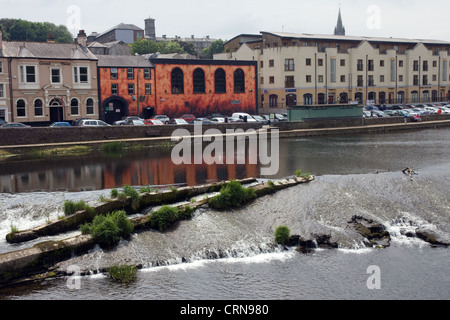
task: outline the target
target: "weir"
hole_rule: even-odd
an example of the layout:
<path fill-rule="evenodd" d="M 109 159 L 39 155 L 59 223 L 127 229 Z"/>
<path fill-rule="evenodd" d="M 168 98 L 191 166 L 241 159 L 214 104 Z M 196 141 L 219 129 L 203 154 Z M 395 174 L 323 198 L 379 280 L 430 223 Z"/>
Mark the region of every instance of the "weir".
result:
<path fill-rule="evenodd" d="M 30 248 L 6 253 L 0 255 L 0 286 L 39 280 L 47 278 L 55 264 L 68 259 L 74 255 L 80 255 L 95 247 L 96 243 L 91 235 L 81 235 L 57 241 L 47 241 L 37 244 Z M 20 232 L 15 235 L 11 234 L 7 236 L 10 242 L 22 242 L 39 237 L 66 231 L 77 227 L 88 220 L 92 220 L 95 214 L 103 214 L 115 209 L 122 208 L 132 209 L 131 198 L 127 198 L 125 202 L 121 200 L 113 201 L 107 204 L 101 204 L 94 209 L 95 213 L 79 212 L 62 222 L 55 222 L 48 227 L 44 226 L 30 230 Z M 166 204 L 171 204 L 203 194 L 219 191 L 228 182 L 223 182 L 208 185 L 193 187 L 186 187 L 180 190 L 144 195 L 140 206 L 134 209 L 134 213 L 149 207 Z M 314 180 L 313 176 L 306 177 L 292 177 L 280 180 L 275 183 L 271 181 L 259 183 L 248 187 L 253 189 L 258 198 L 300 184 L 307 183 Z M 149 219 L 151 212 L 144 215 L 130 219 L 136 232 L 149 229 Z M 204 199 L 176 205 L 179 209 L 183 209 L 188 206 L 195 210 L 209 203 L 206 196 Z M 256 179 L 246 179 L 239 182 L 248 183 L 256 182 Z"/>

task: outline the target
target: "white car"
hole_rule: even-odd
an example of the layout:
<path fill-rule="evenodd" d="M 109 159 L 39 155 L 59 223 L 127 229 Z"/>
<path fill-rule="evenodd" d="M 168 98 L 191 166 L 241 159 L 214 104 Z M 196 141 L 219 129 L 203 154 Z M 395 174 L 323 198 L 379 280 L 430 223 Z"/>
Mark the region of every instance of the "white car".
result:
<path fill-rule="evenodd" d="M 257 122 L 252 116 L 247 113 L 233 113 L 232 118 L 236 118 L 244 120 L 246 117 L 247 121 L 248 122 Z"/>
<path fill-rule="evenodd" d="M 225 123 L 226 121 L 226 119 L 222 117 L 214 117 L 216 118 L 212 118 L 211 121 L 217 123 Z"/>
<path fill-rule="evenodd" d="M 80 124 L 81 127 L 105 127 L 110 126 L 110 125 L 101 120 L 82 120 Z"/>
<path fill-rule="evenodd" d="M 426 106 L 424 108 L 425 110 L 430 112 L 430 114 L 436 114 L 438 113 L 438 109 L 436 107 Z"/>
<path fill-rule="evenodd" d="M 180 118 L 175 118 L 177 119 L 173 119 L 173 124 L 180 125 L 185 125 L 189 123 L 185 120 Z"/>
<path fill-rule="evenodd" d="M 442 106 L 444 107 L 439 107 L 439 109 L 443 112 L 440 114 L 450 114 L 450 106 Z"/>

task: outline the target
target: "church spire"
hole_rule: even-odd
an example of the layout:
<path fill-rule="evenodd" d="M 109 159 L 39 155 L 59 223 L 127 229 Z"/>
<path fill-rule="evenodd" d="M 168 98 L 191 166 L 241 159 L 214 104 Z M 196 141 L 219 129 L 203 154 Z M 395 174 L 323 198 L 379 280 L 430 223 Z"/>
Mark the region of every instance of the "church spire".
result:
<path fill-rule="evenodd" d="M 339 7 L 339 13 L 338 18 L 337 25 L 334 32 L 334 35 L 341 35 L 345 36 L 345 27 L 343 25 L 341 14 L 341 10 Z"/>

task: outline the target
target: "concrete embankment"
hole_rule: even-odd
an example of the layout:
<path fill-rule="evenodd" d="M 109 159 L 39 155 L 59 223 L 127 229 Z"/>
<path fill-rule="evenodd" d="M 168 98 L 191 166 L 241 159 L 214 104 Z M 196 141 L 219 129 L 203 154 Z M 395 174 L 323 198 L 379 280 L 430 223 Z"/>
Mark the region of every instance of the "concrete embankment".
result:
<path fill-rule="evenodd" d="M 4 286 L 42 279 L 50 276 L 50 272 L 56 263 L 69 259 L 72 255 L 82 255 L 97 245 L 92 236 L 87 234 L 56 241 L 47 241 L 37 244 L 30 248 L 5 253 L 0 255 L 0 286 Z M 182 199 L 186 200 L 190 198 L 220 190 L 227 182 L 194 187 L 186 187 L 185 190 L 170 191 L 161 196 L 157 196 L 149 194 L 143 196 L 143 203 L 136 210 L 141 210 L 152 206 L 178 202 Z M 296 177 L 280 180 L 275 183 L 267 182 L 250 185 L 248 188 L 253 188 L 258 198 L 296 185 L 313 181 L 314 177 L 310 177 Z M 138 217 L 130 219 L 134 227 L 135 232 L 148 229 L 151 221 L 151 211 Z M 45 236 L 54 233 L 57 228 L 53 226 L 47 229 L 43 226 L 32 230 L 24 231 L 24 237 L 20 240 L 26 240 L 29 233 L 34 233 L 33 237 Z M 209 203 L 206 197 L 201 200 L 189 201 L 176 207 L 182 209 L 188 206 L 194 210 Z M 95 209 L 100 208 L 98 214 L 104 214 L 106 211 L 124 207 L 124 201 L 113 201 L 107 206 L 100 205 Z M 70 221 L 76 221 L 71 228 L 88 218 L 92 220 L 92 216 L 87 217 L 84 212 L 77 212 L 78 217 Z M 255 179 L 240 180 L 241 184 L 256 182 Z M 126 199 L 126 204 L 131 207 L 131 199 Z"/>

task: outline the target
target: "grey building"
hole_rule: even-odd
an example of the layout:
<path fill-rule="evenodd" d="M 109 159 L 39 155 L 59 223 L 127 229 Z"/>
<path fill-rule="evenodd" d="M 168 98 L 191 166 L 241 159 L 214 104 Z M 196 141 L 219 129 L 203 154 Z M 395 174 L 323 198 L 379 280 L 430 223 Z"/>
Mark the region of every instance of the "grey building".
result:
<path fill-rule="evenodd" d="M 130 44 L 136 41 L 144 38 L 144 29 L 132 24 L 128 24 L 120 23 L 120 24 L 100 34 L 96 35 L 95 32 L 88 37 L 88 41 L 103 43 L 103 44 L 112 42 L 117 41 L 122 41 L 127 44 Z"/>

